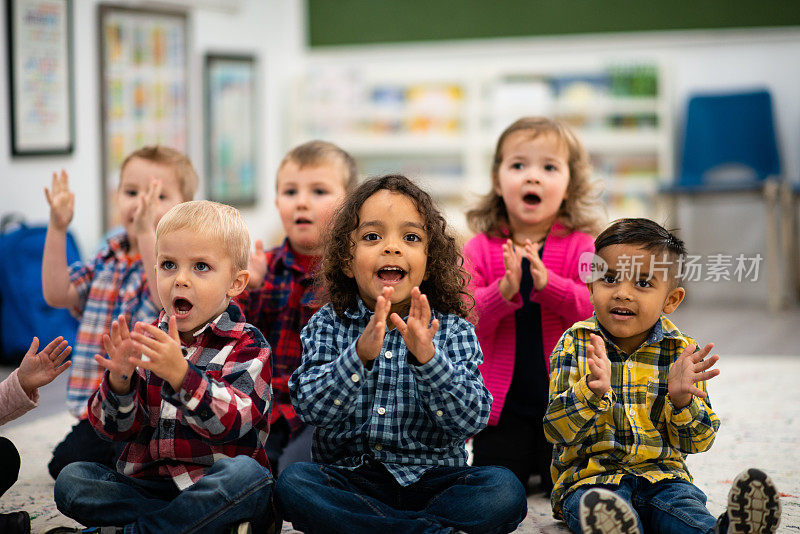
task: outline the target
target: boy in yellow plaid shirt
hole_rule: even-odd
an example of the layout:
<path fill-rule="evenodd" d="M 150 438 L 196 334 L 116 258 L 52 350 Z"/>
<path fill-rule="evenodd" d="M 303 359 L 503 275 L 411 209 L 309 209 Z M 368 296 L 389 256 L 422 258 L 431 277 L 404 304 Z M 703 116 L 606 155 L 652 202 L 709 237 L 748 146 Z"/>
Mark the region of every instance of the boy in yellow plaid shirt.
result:
<path fill-rule="evenodd" d="M 696 341 L 682 334 L 667 317 L 682 301 L 686 292 L 680 284 L 680 267 L 687 253 L 682 241 L 656 223 L 647 219 L 623 219 L 614 223 L 595 239 L 595 253 L 589 269 L 583 267 L 595 312 L 592 318 L 575 324 L 563 334 L 551 357 L 550 401 L 544 420 L 545 435 L 555 445 L 551 473 L 555 482 L 551 497 L 554 516 L 563 519 L 575 533 L 633 533 L 650 532 L 679 533 L 774 532 L 780 520 L 780 497 L 770 478 L 758 469 L 747 469 L 736 478 L 729 494 L 727 512 L 715 519 L 706 508 L 706 495 L 693 484 L 684 456 L 710 449 L 720 423 L 709 402 L 705 382 L 720 373 L 712 368 L 720 356 L 709 356 L 713 343 L 699 350 Z"/>

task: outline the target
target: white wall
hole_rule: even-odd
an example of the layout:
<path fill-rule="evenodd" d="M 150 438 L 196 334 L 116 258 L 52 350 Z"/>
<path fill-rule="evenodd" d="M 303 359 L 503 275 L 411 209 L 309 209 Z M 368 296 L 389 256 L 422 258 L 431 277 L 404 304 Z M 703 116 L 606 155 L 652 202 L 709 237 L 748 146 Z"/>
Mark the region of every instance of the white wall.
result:
<path fill-rule="evenodd" d="M 190 121 L 189 154 L 202 177 L 204 163 L 202 109 L 202 63 L 205 52 L 249 53 L 257 57 L 259 72 L 259 91 L 263 104 L 258 110 L 260 127 L 259 173 L 260 201 L 258 206 L 242 211 L 255 237 L 273 235 L 279 222 L 274 212 L 273 177 L 277 164 L 286 148 L 281 141 L 285 121 L 282 103 L 288 81 L 301 64 L 304 38 L 302 0 L 240 0 L 238 11 L 232 12 L 201 8 L 189 11 L 190 39 Z M 6 16 L 5 6 L 1 9 L 0 42 L 3 49 L 0 55 L 0 94 L 4 95 L 0 108 L 0 176 L 3 182 L 0 197 L 0 214 L 15 211 L 24 213 L 30 221 L 47 222 L 48 210 L 42 189 L 49 184 L 51 172 L 64 167 L 70 174 L 71 186 L 76 195 L 76 212 L 71 226 L 85 255 L 93 250 L 102 234 L 100 183 L 100 95 L 98 86 L 97 11 L 98 0 L 73 1 L 73 51 L 75 106 L 75 152 L 67 156 L 11 158 L 9 137 Z M 132 5 L 136 3 L 118 1 L 113 3 Z"/>

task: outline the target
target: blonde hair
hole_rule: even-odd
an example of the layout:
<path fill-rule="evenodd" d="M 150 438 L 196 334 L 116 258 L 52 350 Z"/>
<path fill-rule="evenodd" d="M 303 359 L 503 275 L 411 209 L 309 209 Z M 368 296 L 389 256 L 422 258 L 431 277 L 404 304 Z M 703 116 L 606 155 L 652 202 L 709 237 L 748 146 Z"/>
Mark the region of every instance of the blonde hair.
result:
<path fill-rule="evenodd" d="M 246 223 L 237 209 L 227 205 L 205 200 L 198 200 L 181 203 L 174 206 L 162 217 L 157 226 L 156 233 L 156 245 L 160 238 L 171 232 L 185 229 L 193 231 L 199 234 L 204 234 L 221 243 L 233 262 L 235 271 L 247 269 L 250 250 L 250 236 Z"/>
<path fill-rule="evenodd" d="M 346 192 L 352 191 L 358 182 L 357 164 L 351 155 L 333 143 L 319 140 L 313 140 L 297 146 L 292 149 L 285 155 L 278 168 L 278 173 L 289 162 L 295 162 L 299 168 L 320 166 L 327 164 L 338 164 L 342 167 L 344 188 Z"/>
<path fill-rule="evenodd" d="M 198 185 L 198 176 L 190 160 L 184 153 L 172 148 L 160 145 L 153 145 L 149 146 L 145 146 L 129 154 L 123 161 L 120 168 L 120 178 L 125 168 L 130 161 L 135 158 L 140 158 L 155 163 L 170 167 L 174 170 L 181 192 L 184 201 L 188 201 L 192 200 L 196 192 Z"/>
<path fill-rule="evenodd" d="M 542 117 L 523 117 L 506 128 L 500 136 L 496 146 L 492 168 L 492 186 L 489 192 L 483 196 L 475 208 L 467 212 L 467 218 L 470 229 L 474 232 L 503 237 L 507 235 L 509 224 L 507 209 L 501 196 L 495 191 L 499 183 L 499 169 L 503 159 L 503 144 L 512 133 L 523 131 L 531 132 L 532 138 L 542 135 L 553 135 L 566 146 L 568 153 L 569 181 L 564 200 L 555 218 L 571 231 L 581 231 L 597 236 L 605 221 L 604 210 L 600 200 L 600 184 L 591 177 L 591 167 L 588 154 L 580 141 L 571 129 L 563 122 Z"/>

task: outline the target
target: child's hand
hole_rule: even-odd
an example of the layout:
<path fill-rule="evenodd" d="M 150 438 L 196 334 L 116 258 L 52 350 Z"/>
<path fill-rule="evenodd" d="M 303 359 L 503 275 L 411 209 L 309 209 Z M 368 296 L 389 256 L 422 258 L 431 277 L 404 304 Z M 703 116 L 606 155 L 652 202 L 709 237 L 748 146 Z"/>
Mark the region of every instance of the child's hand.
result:
<path fill-rule="evenodd" d="M 505 275 L 500 279 L 499 286 L 499 290 L 501 294 L 506 300 L 511 301 L 519 290 L 522 271 L 521 264 L 522 255 L 516 249 L 512 241 L 509 238 L 503 245 L 503 257 L 505 269 Z"/>
<path fill-rule="evenodd" d="M 61 230 L 66 230 L 74 215 L 74 193 L 69 190 L 68 177 L 66 171 L 62 169 L 60 176 L 55 171 L 52 176 L 51 190 L 45 187 L 45 195 L 50 208 L 50 224 L 55 228 Z"/>
<path fill-rule="evenodd" d="M 547 285 L 548 279 L 548 271 L 539 255 L 539 251 L 544 243 L 540 241 L 534 244 L 530 240 L 526 239 L 525 244 L 525 257 L 527 257 L 530 263 L 530 271 L 533 281 L 533 286 L 537 291 L 541 291 Z"/>
<path fill-rule="evenodd" d="M 125 316 L 121 315 L 112 323 L 110 334 L 104 334 L 102 339 L 104 348 L 108 356 L 108 360 L 99 354 L 94 355 L 95 361 L 102 367 L 109 371 L 109 381 L 112 391 L 118 394 L 127 394 L 130 390 L 130 381 L 136 367 L 130 363 L 129 358 L 139 352 L 131 338 Z"/>
<path fill-rule="evenodd" d="M 188 371 L 188 364 L 183 355 L 175 318 L 170 316 L 168 326 L 168 334 L 155 326 L 143 323 L 137 323 L 135 330 L 131 335 L 139 352 L 144 356 L 148 357 L 149 361 L 133 356 L 129 358 L 131 363 L 149 370 L 170 384 L 175 391 L 179 391 Z"/>
<path fill-rule="evenodd" d="M 378 357 L 383 344 L 386 330 L 386 322 L 391 306 L 390 297 L 394 291 L 393 287 L 385 286 L 381 295 L 377 297 L 374 313 L 365 329 L 360 336 L 356 344 L 356 352 L 364 365 Z"/>
<path fill-rule="evenodd" d="M 254 250 L 250 255 L 248 265 L 248 270 L 250 273 L 250 277 L 248 281 L 247 288 L 249 290 L 259 289 L 263 283 L 267 271 L 266 258 L 264 253 L 262 240 L 258 239 L 255 242 Z"/>
<path fill-rule="evenodd" d="M 693 343 L 688 345 L 674 363 L 670 366 L 668 378 L 668 394 L 673 405 L 680 410 L 690 403 L 692 395 L 702 398 L 706 398 L 707 394 L 696 386 L 697 382 L 708 380 L 716 376 L 720 373 L 719 369 L 709 369 L 718 361 L 719 356 L 715 354 L 704 360 L 714 345 L 710 343 L 695 353 L 696 347 Z"/>
<path fill-rule="evenodd" d="M 162 186 L 161 180 L 153 177 L 147 187 L 147 188 L 139 198 L 139 204 L 133 214 L 133 232 L 136 234 L 144 234 L 153 233 L 155 229 L 156 208 L 160 197 Z"/>
<path fill-rule="evenodd" d="M 426 363 L 435 355 L 435 349 L 432 340 L 439 327 L 439 321 L 435 318 L 431 323 L 431 310 L 426 296 L 421 293 L 418 287 L 413 287 L 411 294 L 411 304 L 407 324 L 396 312 L 389 317 L 402 336 L 409 350 L 422 365 Z"/>
<path fill-rule="evenodd" d="M 602 397 L 610 390 L 611 363 L 607 356 L 604 342 L 602 338 L 595 334 L 590 334 L 590 344 L 587 348 L 587 361 L 590 373 L 587 378 L 587 385 L 598 397 Z"/>
<path fill-rule="evenodd" d="M 53 340 L 40 352 L 36 354 L 39 344 L 38 338 L 34 337 L 30 346 L 22 360 L 17 373 L 20 384 L 25 393 L 30 397 L 33 391 L 51 382 L 71 365 L 71 361 L 65 361 L 72 349 L 66 340 L 59 336 Z"/>

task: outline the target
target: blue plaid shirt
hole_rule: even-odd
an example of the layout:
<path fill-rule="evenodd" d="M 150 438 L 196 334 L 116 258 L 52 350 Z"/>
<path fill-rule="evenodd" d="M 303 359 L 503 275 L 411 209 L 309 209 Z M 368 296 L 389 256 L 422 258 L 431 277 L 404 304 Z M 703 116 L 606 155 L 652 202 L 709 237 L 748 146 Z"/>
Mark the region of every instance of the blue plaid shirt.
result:
<path fill-rule="evenodd" d="M 406 486 L 415 482 L 430 468 L 438 466 L 466 467 L 465 441 L 487 425 L 492 400 L 478 369 L 483 357 L 472 324 L 455 315 L 432 314 L 441 324 L 434 338 L 435 356 L 423 366 L 409 352 L 397 329 L 387 331 L 380 354 L 368 370 L 356 354 L 356 342 L 373 315 L 359 298 L 357 308 L 348 310 L 343 317 L 337 316 L 330 303 L 315 314 L 301 333 L 304 360 L 289 381 L 291 398 L 297 412 L 303 421 L 316 427 L 311 453 L 314 461 L 353 468 L 361 466 L 368 457 L 381 461 L 401 486 Z"/>

